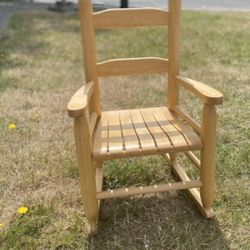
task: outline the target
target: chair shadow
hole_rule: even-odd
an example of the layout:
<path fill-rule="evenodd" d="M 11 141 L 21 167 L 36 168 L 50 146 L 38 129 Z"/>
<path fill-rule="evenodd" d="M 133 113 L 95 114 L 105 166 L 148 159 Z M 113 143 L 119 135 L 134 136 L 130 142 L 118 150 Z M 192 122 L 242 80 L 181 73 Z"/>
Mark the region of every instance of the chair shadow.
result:
<path fill-rule="evenodd" d="M 89 243 L 90 249 L 221 249 L 229 249 L 227 242 L 221 230 L 217 219 L 205 220 L 199 213 L 197 209 L 184 192 L 179 191 L 170 193 L 146 196 L 125 199 L 105 200 L 102 204 L 100 219 L 96 234 L 89 238 Z"/>

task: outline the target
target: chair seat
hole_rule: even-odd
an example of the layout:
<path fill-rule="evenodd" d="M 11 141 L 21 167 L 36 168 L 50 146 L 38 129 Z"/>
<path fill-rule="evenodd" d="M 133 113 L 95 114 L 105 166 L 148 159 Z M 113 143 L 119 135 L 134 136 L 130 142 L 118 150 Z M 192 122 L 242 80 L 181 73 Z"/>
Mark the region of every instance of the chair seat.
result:
<path fill-rule="evenodd" d="M 93 155 L 94 159 L 111 159 L 125 157 L 149 155 L 185 151 L 198 150 L 202 148 L 202 143 L 200 137 L 191 129 L 181 121 L 170 111 L 165 107 L 160 107 L 154 108 L 128 110 L 110 111 L 102 112 L 102 114 L 95 132 L 93 146 Z"/>

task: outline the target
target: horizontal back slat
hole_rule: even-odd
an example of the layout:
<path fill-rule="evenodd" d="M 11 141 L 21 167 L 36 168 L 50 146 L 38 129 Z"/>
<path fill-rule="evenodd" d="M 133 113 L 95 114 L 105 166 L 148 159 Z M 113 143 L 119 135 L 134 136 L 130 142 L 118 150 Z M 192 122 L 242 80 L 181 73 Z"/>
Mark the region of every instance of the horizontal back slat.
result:
<path fill-rule="evenodd" d="M 97 29 L 116 28 L 128 28 L 132 27 L 151 26 L 159 26 L 168 25 L 168 12 L 162 9 L 152 8 L 134 8 L 132 9 L 110 9 L 98 12 L 93 14 L 94 27 Z"/>
<path fill-rule="evenodd" d="M 146 74 L 163 73 L 167 73 L 168 71 L 168 60 L 166 59 L 155 57 L 144 57 L 142 58 L 134 58 L 118 59 L 114 59 L 102 62 L 97 64 L 97 75 L 100 76 L 118 76 L 127 75 Z"/>

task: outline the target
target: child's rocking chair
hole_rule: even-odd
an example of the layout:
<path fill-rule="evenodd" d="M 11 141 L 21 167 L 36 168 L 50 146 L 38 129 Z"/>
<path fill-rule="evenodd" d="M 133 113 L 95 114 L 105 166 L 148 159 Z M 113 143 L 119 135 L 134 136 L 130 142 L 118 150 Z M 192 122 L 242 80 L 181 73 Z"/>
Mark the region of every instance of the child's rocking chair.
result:
<path fill-rule="evenodd" d="M 68 105 L 69 115 L 74 118 L 75 141 L 80 175 L 80 182 L 86 216 L 92 231 L 98 221 L 100 200 L 125 196 L 185 189 L 189 194 L 204 217 L 209 218 L 214 216 L 212 205 L 215 194 L 215 163 L 216 141 L 216 114 L 215 105 L 222 104 L 224 96 L 219 92 L 199 82 L 180 76 L 179 70 L 180 22 L 181 7 L 180 0 L 169 0 L 169 11 L 153 8 L 131 9 L 112 9 L 93 13 L 91 0 L 80 0 L 79 4 L 85 65 L 86 84 L 77 91 Z M 112 111 L 102 111 L 100 105 L 98 77 L 138 74 L 168 73 L 168 102 L 165 107 Z M 169 27 L 168 42 L 169 59 L 152 57 L 119 59 L 106 61 L 100 63 L 96 63 L 95 34 L 95 29 L 124 28 L 147 26 L 165 26 Z M 127 188 L 108 191 L 102 191 L 103 171 L 102 166 L 104 160 L 146 155 L 163 155 L 170 161 L 173 173 L 181 181 L 176 183 Z M 199 97 L 204 102 L 201 125 L 196 122 L 189 116 L 182 111 L 178 105 L 178 90 L 181 87 Z M 200 179 L 190 180 L 177 161 L 176 155 L 182 151 L 200 171 Z M 201 154 L 200 160 L 191 152 L 195 150 L 200 150 Z"/>

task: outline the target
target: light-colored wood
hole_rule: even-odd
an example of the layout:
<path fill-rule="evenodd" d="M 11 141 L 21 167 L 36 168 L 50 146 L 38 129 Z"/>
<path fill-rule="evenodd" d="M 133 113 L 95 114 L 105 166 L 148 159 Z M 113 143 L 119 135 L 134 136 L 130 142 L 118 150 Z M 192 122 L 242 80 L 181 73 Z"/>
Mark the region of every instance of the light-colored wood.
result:
<path fill-rule="evenodd" d="M 95 160 L 103 160 L 146 155 L 155 155 L 161 153 L 170 153 L 194 150 L 198 150 L 202 148 L 202 143 L 197 134 L 185 125 L 180 123 L 175 116 L 170 113 L 166 107 L 154 108 L 132 110 L 123 110 L 103 112 L 96 129 L 93 148 L 93 156 Z"/>
<path fill-rule="evenodd" d="M 98 168 L 102 168 L 103 166 L 103 161 L 101 160 L 97 161 L 94 161 L 95 168 L 97 169 Z"/>
<path fill-rule="evenodd" d="M 193 152 L 189 151 L 183 153 L 187 156 L 187 157 L 195 166 L 197 168 L 200 170 L 201 166 L 201 161 L 197 158 Z"/>
<path fill-rule="evenodd" d="M 157 149 L 154 141 L 144 122 L 140 112 L 139 110 L 130 110 L 131 120 L 132 118 L 133 125 L 140 141 L 141 149 L 143 151 L 149 152 L 148 153 L 157 151 Z"/>
<path fill-rule="evenodd" d="M 101 192 L 102 191 L 103 181 L 104 174 L 103 172 L 103 168 L 98 167 L 97 169 L 96 167 L 96 190 L 97 192 Z"/>
<path fill-rule="evenodd" d="M 162 155 L 170 166 L 172 170 L 173 164 L 174 161 L 175 163 L 175 159 L 176 161 L 178 155 L 177 154 L 176 152 L 172 153 L 167 153 Z"/>
<path fill-rule="evenodd" d="M 179 100 L 178 85 L 174 76 L 179 75 L 180 53 L 180 30 L 181 8 L 181 1 L 179 0 L 169 0 L 169 21 L 168 44 L 169 63 L 168 78 L 168 108 L 172 109 L 175 105 L 178 105 Z"/>
<path fill-rule="evenodd" d="M 206 103 L 208 104 L 215 105 L 222 104 L 223 102 L 223 94 L 213 88 L 195 80 L 193 80 L 189 78 L 178 76 L 176 76 L 176 79 L 179 83 L 182 86 L 199 97 L 202 100 Z"/>
<path fill-rule="evenodd" d="M 187 149 L 188 145 L 185 139 L 181 133 L 175 128 L 169 120 L 164 114 L 166 108 L 154 108 L 154 116 L 157 122 L 161 128 L 168 136 L 171 142 L 171 143 L 175 149 L 180 147 L 184 150 Z"/>
<path fill-rule="evenodd" d="M 214 104 L 222 104 L 223 98 L 221 93 L 201 83 L 179 75 L 180 53 L 180 34 L 181 0 L 169 0 L 169 12 L 157 9 L 145 9 L 107 10 L 93 15 L 92 0 L 79 0 L 79 11 L 81 23 L 81 29 L 85 66 L 85 74 L 87 85 L 78 90 L 71 100 L 68 106 L 69 115 L 74 118 L 74 127 L 76 147 L 80 178 L 80 183 L 86 215 L 91 231 L 95 229 L 99 214 L 100 200 L 110 198 L 185 189 L 194 201 L 204 217 L 210 218 L 215 215 L 211 206 L 214 199 L 215 189 L 215 152 L 216 130 L 216 114 Z M 117 76 L 139 74 L 151 74 L 154 73 L 168 73 L 168 107 L 102 112 L 100 104 L 99 84 L 98 78 L 104 76 Z M 114 28 L 138 26 L 148 26 L 169 25 L 168 40 L 169 60 L 156 57 L 117 59 L 97 63 L 95 43 L 95 28 Z M 103 170 L 102 166 L 104 160 L 136 156 L 158 155 L 163 154 L 170 163 L 174 174 L 179 178 L 181 182 L 141 187 L 132 187 L 108 191 L 102 191 L 103 177 Z M 179 85 L 201 98 L 204 102 L 201 126 L 178 107 L 179 97 Z M 194 165 L 200 169 L 201 180 L 190 180 L 178 163 L 177 158 L 179 152 L 184 152 Z M 201 150 L 201 161 L 192 152 L 193 150 Z M 193 128 L 186 127 L 185 122 Z"/>
<path fill-rule="evenodd" d="M 93 154 L 94 155 L 108 155 L 108 147 L 109 147 L 108 143 L 109 129 L 108 116 L 107 112 L 102 112 L 102 114 L 98 123 L 98 124 L 95 135 L 94 135 Z"/>
<path fill-rule="evenodd" d="M 96 126 L 97 122 L 97 117 L 98 119 L 96 112 L 92 112 L 90 115 L 89 119 L 90 129 L 90 134 L 92 135 Z"/>
<path fill-rule="evenodd" d="M 198 135 L 195 133 L 181 122 L 178 119 L 174 114 L 167 109 L 161 108 L 162 113 L 163 113 L 166 118 L 171 124 L 171 125 L 175 127 L 175 129 L 179 131 L 179 132 L 183 137 L 187 144 L 188 145 L 187 148 L 192 145 L 200 145 L 200 148 L 198 149 L 201 149 L 201 141 Z M 180 138 L 179 135 L 178 137 Z"/>
<path fill-rule="evenodd" d="M 91 0 L 79 0 L 79 13 L 81 25 L 81 33 L 83 48 L 84 63 L 85 73 L 86 82 L 94 81 L 94 92 L 93 97 L 90 103 L 90 111 L 95 111 L 99 117 L 101 113 L 99 86 L 97 75 L 96 62 L 95 34 L 93 23 L 93 16 L 92 18 L 93 9 Z"/>
<path fill-rule="evenodd" d="M 169 153 L 165 153 L 167 154 L 162 154 L 163 158 L 164 157 L 168 164 L 172 164 L 171 158 Z"/>
<path fill-rule="evenodd" d="M 90 99 L 92 95 L 94 90 L 94 86 L 93 82 L 90 82 L 80 88 L 72 97 L 67 107 L 68 113 L 70 117 L 77 117 L 82 116 L 86 109 L 88 105 Z"/>
<path fill-rule="evenodd" d="M 82 195 L 85 210 L 85 214 L 89 224 L 91 230 L 94 229 L 97 223 L 99 214 L 98 207 L 98 203 L 96 197 L 95 169 L 93 165 L 92 155 L 91 148 L 91 141 L 89 124 L 86 115 L 84 115 L 74 119 L 74 128 L 75 136 L 76 150 L 78 162 L 78 166 L 80 178 L 80 184 Z"/>
<path fill-rule="evenodd" d="M 207 219 L 213 218 L 215 216 L 215 212 L 214 211 L 211 207 L 207 208 L 204 208 L 200 197 L 200 193 L 198 189 L 196 188 L 191 188 L 193 189 L 189 189 L 185 190 L 191 199 L 192 199 L 196 206 L 199 210 L 202 215 Z M 181 181 L 190 181 L 190 179 L 185 172 L 181 167 L 177 161 L 178 160 L 173 160 L 175 161 L 172 161 L 173 166 L 172 171 L 175 176 Z"/>
<path fill-rule="evenodd" d="M 155 119 L 153 112 L 149 109 L 141 109 L 140 112 L 143 118 L 144 122 L 147 127 L 147 128 L 151 134 L 153 139 L 154 139 L 156 146 L 159 151 L 165 151 L 173 148 L 173 146 L 169 138 L 159 125 Z"/>
<path fill-rule="evenodd" d="M 190 181 L 184 182 L 186 181 L 175 183 L 162 184 L 149 186 L 132 187 L 124 188 L 113 190 L 100 192 L 96 194 L 97 199 L 106 199 L 122 197 L 137 195 L 162 192 L 179 190 L 192 188 L 201 186 L 201 182 L 198 180 L 194 180 L 196 181 Z"/>
<path fill-rule="evenodd" d="M 162 26 L 168 24 L 168 12 L 164 10 L 155 8 L 134 8 L 130 9 L 112 9 L 104 10 L 93 14 L 94 26 L 96 29 L 119 28 L 141 27 L 142 26 Z"/>
<path fill-rule="evenodd" d="M 168 69 L 168 60 L 166 59 L 154 57 L 145 57 L 143 58 L 132 58 L 118 59 L 114 59 L 102 62 L 97 64 L 97 72 L 98 76 L 102 77 L 109 76 L 116 76 L 129 75 L 144 74 L 165 73 L 167 73 Z"/>
<path fill-rule="evenodd" d="M 201 191 L 201 199 L 204 207 L 209 209 L 212 205 L 213 201 L 215 197 L 215 164 L 216 142 L 216 113 L 215 106 L 211 105 L 205 104 L 203 108 L 202 119 L 202 133 L 201 135 L 203 143 L 203 148 L 201 152 L 201 180 L 203 184 Z"/>
<path fill-rule="evenodd" d="M 121 129 L 119 114 L 120 113 L 115 111 L 113 112 L 108 112 L 109 128 L 109 133 L 108 142 L 109 146 L 108 150 L 108 154 L 111 153 L 114 155 L 118 153 L 119 155 L 122 151 L 123 153 L 123 139 Z"/>
<path fill-rule="evenodd" d="M 199 134 L 201 134 L 201 126 L 191 117 L 179 108 L 179 106 L 174 106 L 173 111 L 186 122 Z"/>
<path fill-rule="evenodd" d="M 188 152 L 184 152 L 185 154 L 196 167 L 196 168 L 200 170 L 200 160 L 194 155 L 195 154 L 190 151 L 186 151 Z"/>
<path fill-rule="evenodd" d="M 128 110 L 123 110 L 125 111 L 119 111 L 121 125 L 123 138 L 124 140 L 124 149 L 126 152 L 127 153 L 137 153 L 139 150 L 140 152 L 140 145 L 139 140 L 135 131 L 131 118 L 130 113 Z"/>
<path fill-rule="evenodd" d="M 103 168 L 97 167 L 96 168 L 96 176 L 95 174 L 96 182 L 96 191 L 97 193 L 102 191 L 103 183 L 103 176 L 104 178 Z M 100 212 L 100 209 L 101 205 L 100 200 L 98 200 L 98 212 Z"/>

